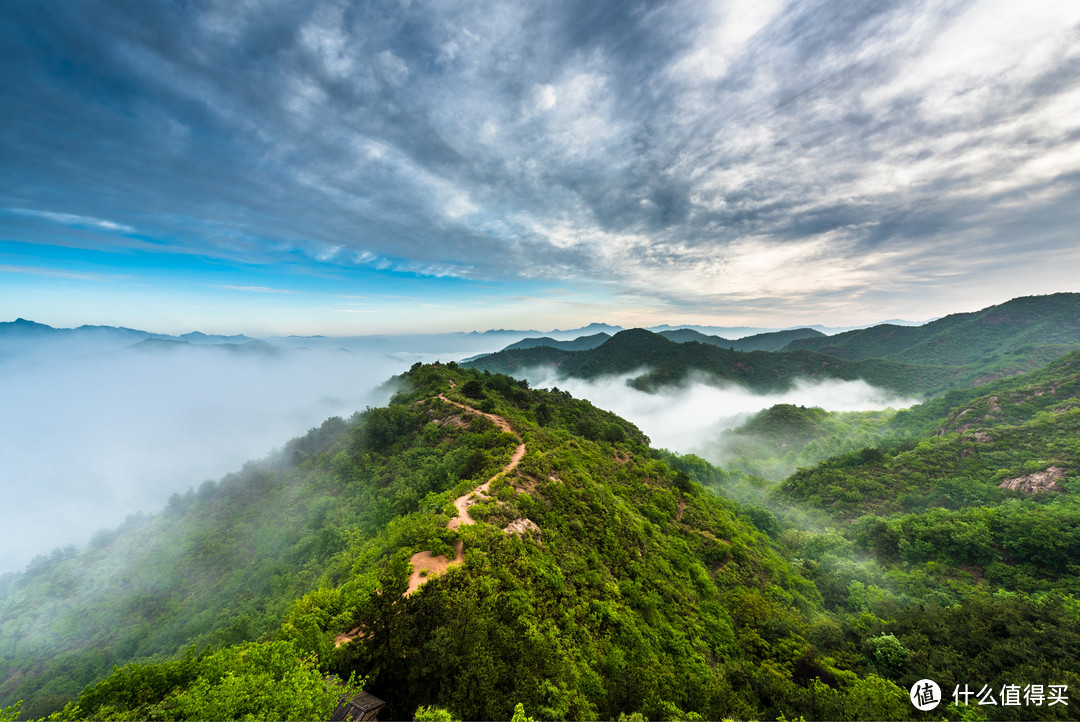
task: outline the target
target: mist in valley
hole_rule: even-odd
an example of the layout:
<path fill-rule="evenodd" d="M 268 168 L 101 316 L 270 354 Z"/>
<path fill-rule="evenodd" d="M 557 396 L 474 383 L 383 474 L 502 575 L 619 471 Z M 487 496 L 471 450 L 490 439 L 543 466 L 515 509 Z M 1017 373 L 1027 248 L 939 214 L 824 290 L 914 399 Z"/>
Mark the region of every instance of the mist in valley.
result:
<path fill-rule="evenodd" d="M 697 375 L 680 384 L 650 394 L 628 386 L 627 381 L 642 374 L 644 370 L 590 380 L 559 377 L 554 368 L 532 369 L 522 375 L 536 388 L 556 387 L 619 415 L 636 424 L 650 439 L 654 447 L 665 448 L 683 454 L 693 453 L 721 467 L 727 462 L 725 432 L 738 427 L 756 413 L 777 404 L 790 404 L 841 412 L 905 408 L 918 403 L 919 399 L 905 398 L 891 391 L 876 388 L 862 380 L 850 381 L 834 380 L 818 381 L 796 380 L 788 390 L 781 393 L 759 394 L 734 384 L 718 386 Z"/>
<path fill-rule="evenodd" d="M 505 339 L 479 339 L 462 334 L 401 339 L 272 339 L 272 344 L 186 344 L 173 341 L 140 342 L 73 333 L 73 337 L 0 345 L 0 454 L 4 461 L 0 479 L 4 502 L 0 509 L 0 573 L 20 571 L 36 556 L 70 544 L 82 547 L 98 529 L 114 528 L 132 514 L 160 512 L 170 497 L 237 470 L 248 460 L 259 459 L 332 416 L 347 418 L 366 407 L 384 404 L 391 393 L 384 382 L 417 361 L 452 360 L 500 347 Z"/>

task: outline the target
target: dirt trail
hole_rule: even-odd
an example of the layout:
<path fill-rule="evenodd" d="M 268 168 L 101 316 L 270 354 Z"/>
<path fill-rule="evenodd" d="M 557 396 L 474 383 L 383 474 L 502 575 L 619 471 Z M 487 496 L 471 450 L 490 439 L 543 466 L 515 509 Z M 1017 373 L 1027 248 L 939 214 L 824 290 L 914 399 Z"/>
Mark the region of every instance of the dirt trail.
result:
<path fill-rule="evenodd" d="M 455 500 L 454 504 L 458 512 L 458 516 L 450 520 L 446 526 L 450 529 L 456 529 L 463 525 L 474 524 L 475 520 L 468 514 L 468 507 L 477 501 L 477 497 L 485 493 L 493 481 L 517 467 L 525 454 L 526 448 L 524 443 L 505 418 L 494 414 L 483 412 L 465 404 L 448 399 L 445 395 L 439 393 L 439 399 L 474 414 L 486 417 L 502 430 L 515 436 L 520 441 L 509 462 L 489 479 Z M 411 557 L 410 562 L 413 567 L 406 596 L 414 592 L 429 579 L 443 574 L 449 567 L 463 562 L 463 543 L 459 540 L 455 545 L 455 557 L 449 560 L 445 555 L 434 555 L 430 552 L 418 552 Z"/>
<path fill-rule="evenodd" d="M 477 487 L 457 498 L 454 503 L 458 510 L 458 516 L 447 523 L 447 529 L 456 529 L 461 526 L 477 522 L 469 514 L 469 509 L 476 501 L 476 496 L 486 492 L 491 483 L 504 474 L 511 472 L 521 462 L 525 454 L 525 443 L 508 421 L 494 413 L 488 413 L 464 404 L 451 400 L 441 394 L 437 396 L 450 404 L 489 419 L 503 431 L 514 435 L 518 442 L 510 461 L 501 468 L 498 473 Z M 408 589 L 405 593 L 406 598 L 431 578 L 444 574 L 450 568 L 465 561 L 464 545 L 459 539 L 454 546 L 454 559 L 447 559 L 445 555 L 434 556 L 430 551 L 419 551 L 408 559 L 413 566 L 413 570 L 408 576 Z M 340 646 L 357 638 L 367 636 L 367 630 L 362 627 L 356 627 L 334 638 L 334 646 Z M 450 390 L 455 386 L 454 381 L 450 381 Z"/>
<path fill-rule="evenodd" d="M 505 418 L 491 413 L 486 413 L 467 405 L 446 398 L 443 394 L 439 394 L 438 398 L 473 414 L 485 416 L 502 430 L 515 436 L 520 441 L 509 462 L 502 467 L 499 472 L 486 481 L 455 500 L 454 504 L 458 511 L 458 516 L 448 522 L 447 528 L 456 529 L 463 525 L 476 523 L 467 510 L 476 500 L 477 496 L 485 493 L 493 481 L 517 467 L 525 454 L 526 448 L 524 443 Z M 450 559 L 443 555 L 435 555 L 428 551 L 418 552 L 409 559 L 412 569 L 407 590 L 405 596 L 411 595 L 429 579 L 442 575 L 450 567 L 464 562 L 463 542 L 459 539 L 454 546 L 454 558 Z M 359 627 L 334 637 L 335 647 L 366 635 L 366 630 Z M 456 384 L 451 380 L 451 389 Z"/>

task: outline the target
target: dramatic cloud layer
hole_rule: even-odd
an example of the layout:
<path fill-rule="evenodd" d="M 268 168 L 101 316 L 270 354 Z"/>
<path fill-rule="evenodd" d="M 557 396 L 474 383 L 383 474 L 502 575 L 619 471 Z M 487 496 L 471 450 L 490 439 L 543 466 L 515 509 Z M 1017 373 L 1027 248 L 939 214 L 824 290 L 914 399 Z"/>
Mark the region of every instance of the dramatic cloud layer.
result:
<path fill-rule="evenodd" d="M 148 278 L 192 285 L 210 277 L 217 291 L 278 298 L 295 310 L 317 287 L 337 294 L 295 316 L 296 324 L 344 311 L 367 313 L 390 304 L 387 279 L 428 279 L 418 303 L 461 303 L 444 317 L 466 326 L 499 316 L 484 303 L 542 310 L 553 319 L 609 312 L 652 322 L 703 319 L 851 322 L 854 315 L 922 317 L 975 308 L 1027 293 L 1078 289 L 1076 230 L 1080 216 L 1080 4 L 1055 0 L 979 0 L 876 2 L 737 0 L 722 2 L 295 2 L 285 1 L 10 3 L 0 21 L 0 145 L 3 149 L 0 273 L 23 284 L 20 298 L 35 304 L 29 284 L 132 285 L 113 302 L 149 296 Z M 350 284 L 373 294 L 345 299 Z"/>

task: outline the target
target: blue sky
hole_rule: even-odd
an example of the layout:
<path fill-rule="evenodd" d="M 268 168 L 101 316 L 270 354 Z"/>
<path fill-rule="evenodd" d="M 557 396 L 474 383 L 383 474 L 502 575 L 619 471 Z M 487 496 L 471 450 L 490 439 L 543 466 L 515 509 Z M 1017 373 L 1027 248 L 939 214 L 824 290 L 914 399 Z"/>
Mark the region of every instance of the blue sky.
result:
<path fill-rule="evenodd" d="M 60 4 L 12 0 L 0 20 L 0 321 L 20 316 L 55 325 L 114 324 L 165 332 L 348 334 L 579 326 L 589 322 L 785 326 L 807 323 L 847 325 L 899 317 L 915 320 L 978 308 L 1023 295 L 1080 289 L 1080 3 L 1045 0 L 874 2 L 747 0 L 720 2 L 311 2 L 102 0 Z"/>

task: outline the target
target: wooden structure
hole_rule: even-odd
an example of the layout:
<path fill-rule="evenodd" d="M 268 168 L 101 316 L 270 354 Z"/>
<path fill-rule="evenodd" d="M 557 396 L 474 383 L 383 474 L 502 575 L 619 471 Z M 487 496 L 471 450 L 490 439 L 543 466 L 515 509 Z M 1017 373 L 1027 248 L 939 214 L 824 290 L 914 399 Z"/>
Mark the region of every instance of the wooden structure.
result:
<path fill-rule="evenodd" d="M 378 713 L 385 707 L 385 702 L 367 692 L 362 692 L 351 697 L 342 697 L 334 711 L 331 720 L 338 721 L 361 722 L 369 722 L 376 721 Z"/>

